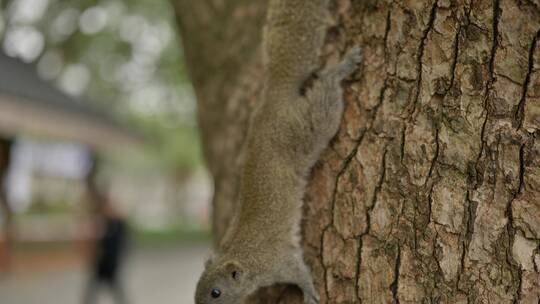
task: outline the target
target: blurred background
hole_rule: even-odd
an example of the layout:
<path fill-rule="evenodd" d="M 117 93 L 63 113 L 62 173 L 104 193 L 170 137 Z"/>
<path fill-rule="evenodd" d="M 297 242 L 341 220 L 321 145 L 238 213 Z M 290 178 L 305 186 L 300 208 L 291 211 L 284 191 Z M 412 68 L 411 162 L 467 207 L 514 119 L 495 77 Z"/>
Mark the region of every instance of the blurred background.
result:
<path fill-rule="evenodd" d="M 182 60 L 182 53 L 171 4 L 164 0 L 0 0 L 0 304 L 82 303 L 94 278 L 99 260 L 111 250 L 114 262 L 119 265 L 120 281 L 129 303 L 192 303 L 194 286 L 209 248 L 209 203 L 212 191 L 209 177 L 203 166 L 195 118 L 195 100 Z M 99 303 L 115 303 L 106 289 L 99 294 Z M 106 242 L 111 241 L 123 244 L 121 248 Z M 118 223 L 128 228 L 119 233 Z"/>

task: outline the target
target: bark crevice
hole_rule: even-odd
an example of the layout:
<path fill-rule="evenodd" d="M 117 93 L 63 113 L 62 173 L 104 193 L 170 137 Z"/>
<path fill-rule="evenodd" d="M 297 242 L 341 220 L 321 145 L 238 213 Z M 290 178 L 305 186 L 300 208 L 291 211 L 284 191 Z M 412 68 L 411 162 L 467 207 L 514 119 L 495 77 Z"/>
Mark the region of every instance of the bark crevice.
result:
<path fill-rule="evenodd" d="M 420 94 L 422 82 L 422 78 L 423 72 L 422 70 L 424 54 L 426 41 L 430 32 L 432 31 L 435 21 L 437 12 L 438 4 L 438 0 L 435 0 L 431 8 L 429 19 L 427 26 L 423 31 L 419 46 L 417 53 L 418 54 L 416 70 L 417 72 L 416 84 L 415 95 L 413 101 L 412 108 L 409 117 L 413 117 L 416 110 L 417 105 L 420 98 Z"/>
<path fill-rule="evenodd" d="M 391 285 L 390 284 L 390 288 L 392 292 L 393 303 L 399 304 L 398 291 L 399 285 L 399 281 L 401 262 L 401 247 L 398 243 L 397 250 L 397 252 L 394 271 L 394 279 Z"/>
<path fill-rule="evenodd" d="M 540 28 L 536 34 L 533 38 L 529 49 L 527 70 L 524 82 L 521 86 L 522 86 L 522 94 L 515 112 L 514 117 L 517 123 L 516 124 L 518 129 L 522 128 L 523 124 L 525 105 L 525 101 L 526 101 L 532 72 L 534 64 L 534 56 L 538 39 L 540 38 Z"/>

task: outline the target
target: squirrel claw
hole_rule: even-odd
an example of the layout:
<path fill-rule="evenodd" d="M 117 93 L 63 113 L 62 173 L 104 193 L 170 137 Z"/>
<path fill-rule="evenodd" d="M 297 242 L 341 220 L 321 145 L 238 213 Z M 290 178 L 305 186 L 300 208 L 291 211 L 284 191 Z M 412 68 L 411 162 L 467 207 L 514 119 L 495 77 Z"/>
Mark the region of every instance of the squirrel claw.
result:
<path fill-rule="evenodd" d="M 336 78 L 340 80 L 348 76 L 354 72 L 358 65 L 363 59 L 361 48 L 359 46 L 355 46 L 348 51 L 342 60 L 338 65 L 331 69 L 329 74 L 333 74 L 338 77 Z"/>
<path fill-rule="evenodd" d="M 304 297 L 304 303 L 307 304 L 319 304 L 320 300 L 318 293 L 314 292 L 315 293 L 305 294 Z"/>
<path fill-rule="evenodd" d="M 310 297 L 307 297 L 305 301 L 303 302 L 306 304 L 319 304 L 320 301 L 318 296 L 314 296 Z"/>
<path fill-rule="evenodd" d="M 352 48 L 352 49 L 348 51 L 345 57 L 345 61 L 353 64 L 357 64 L 361 62 L 363 58 L 362 53 L 361 47 L 357 45 Z"/>

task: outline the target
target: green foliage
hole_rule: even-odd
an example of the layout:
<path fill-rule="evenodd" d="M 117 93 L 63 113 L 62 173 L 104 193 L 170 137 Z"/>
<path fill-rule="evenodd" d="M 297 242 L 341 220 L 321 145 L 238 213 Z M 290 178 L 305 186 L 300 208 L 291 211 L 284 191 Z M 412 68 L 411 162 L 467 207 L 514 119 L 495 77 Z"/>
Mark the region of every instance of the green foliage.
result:
<path fill-rule="evenodd" d="M 164 168 L 170 168 L 174 170 L 188 170 L 196 168 L 202 164 L 201 151 L 199 139 L 198 130 L 194 127 L 186 125 L 167 125 L 166 118 L 138 117 L 134 123 L 142 130 L 145 130 L 144 134 L 146 138 L 150 143 L 145 150 L 148 155 L 156 155 L 158 164 Z"/>
<path fill-rule="evenodd" d="M 47 202 L 38 200 L 33 203 L 27 211 L 26 214 L 29 215 L 35 214 L 44 215 L 65 214 L 70 212 L 73 208 L 73 204 L 69 204 L 68 202 L 64 201 L 59 201 Z"/>
<path fill-rule="evenodd" d="M 30 28 L 44 39 L 43 49 L 33 57 L 24 55 L 24 50 L 12 51 L 12 56 L 17 56 L 36 63 L 39 71 L 66 91 L 76 95 L 81 93 L 84 99 L 103 109 L 124 122 L 135 127 L 153 144 L 145 150 L 145 157 L 163 165 L 175 168 L 192 168 L 201 165 L 200 148 L 194 116 L 195 103 L 186 74 L 176 28 L 173 9 L 170 2 L 165 0 L 9 0 L 1 2 L 0 37 L 9 42 L 10 34 L 21 28 Z M 30 20 L 18 19 L 16 8 L 23 3 L 33 3 L 35 9 L 38 3 L 46 3 L 46 9 L 42 15 Z M 87 75 L 88 81 L 82 85 L 83 89 L 79 92 L 66 72 L 72 67 L 78 67 L 77 71 Z M 26 42 L 13 40 L 16 48 Z"/>

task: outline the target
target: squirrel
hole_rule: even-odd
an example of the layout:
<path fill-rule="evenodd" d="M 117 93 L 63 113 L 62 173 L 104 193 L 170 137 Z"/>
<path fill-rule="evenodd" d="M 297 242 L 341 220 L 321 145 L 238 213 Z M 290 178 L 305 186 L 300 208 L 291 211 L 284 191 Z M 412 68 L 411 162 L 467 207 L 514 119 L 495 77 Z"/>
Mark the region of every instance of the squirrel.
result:
<path fill-rule="evenodd" d="M 241 176 L 238 205 L 233 220 L 214 257 L 208 260 L 197 286 L 195 298 L 197 304 L 234 304 L 241 303 L 259 288 L 279 283 L 297 285 L 303 291 L 305 304 L 319 303 L 319 297 L 314 285 L 310 270 L 303 260 L 303 254 L 300 244 L 300 227 L 303 199 L 309 173 L 319 157 L 339 128 L 344 106 L 341 81 L 352 73 L 361 59 L 360 49 L 355 47 L 347 53 L 341 63 L 320 71 L 320 50 L 323 46 L 327 30 L 328 11 L 328 0 L 270 0 L 263 38 L 263 60 L 265 76 L 261 102 L 254 112 L 246 140 L 245 163 Z M 307 82 L 318 74 L 307 88 Z"/>

